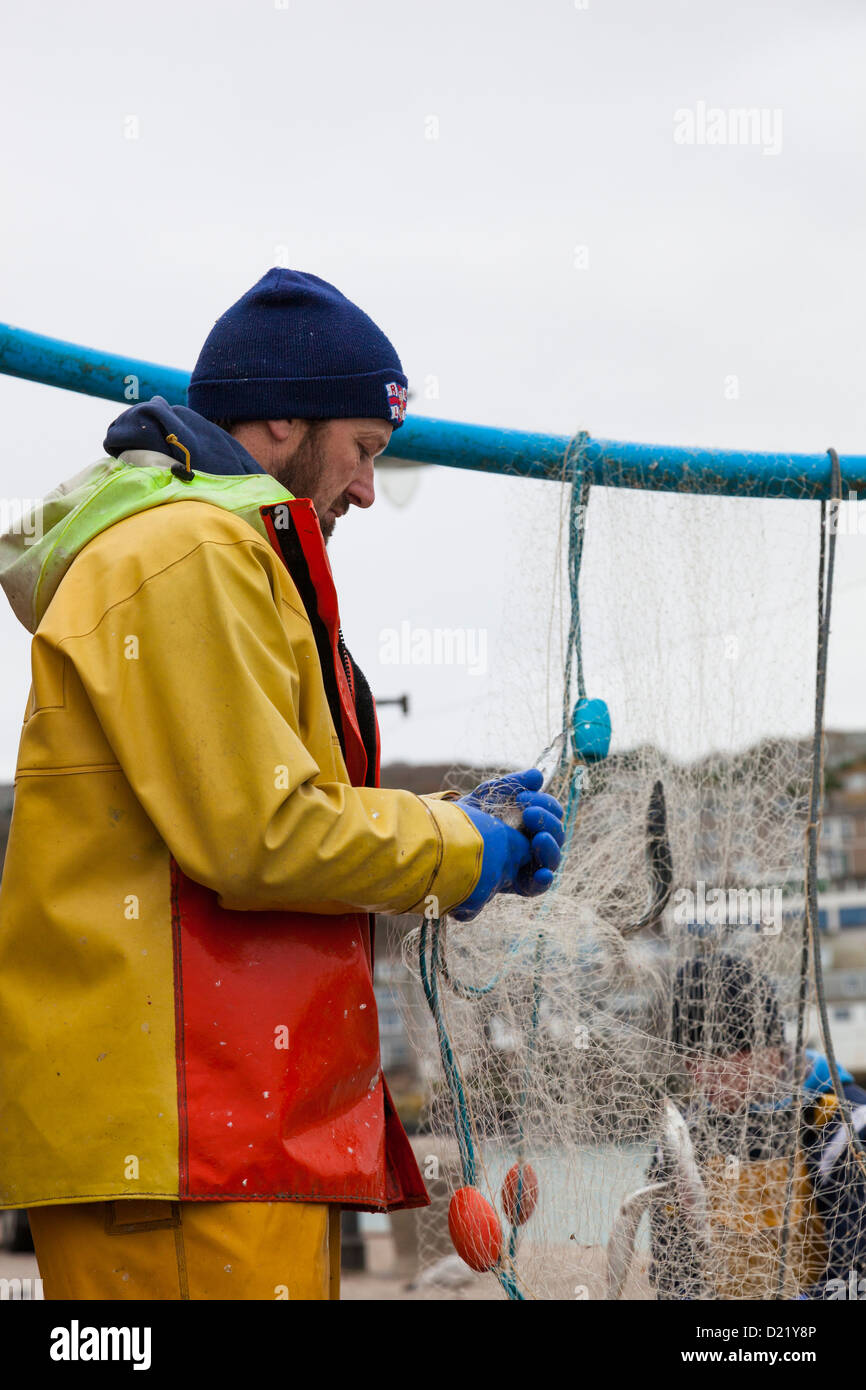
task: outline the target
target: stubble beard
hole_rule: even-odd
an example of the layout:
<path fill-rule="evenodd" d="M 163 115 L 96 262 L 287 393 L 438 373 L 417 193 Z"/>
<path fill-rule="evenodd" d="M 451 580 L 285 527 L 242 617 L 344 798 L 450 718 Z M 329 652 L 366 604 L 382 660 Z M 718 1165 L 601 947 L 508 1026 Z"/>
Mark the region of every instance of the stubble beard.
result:
<path fill-rule="evenodd" d="M 316 430 L 309 430 L 289 460 L 274 471 L 272 476 L 296 498 L 310 498 L 315 508 L 326 545 L 333 532 L 336 519 L 332 516 L 325 518 L 329 508 L 335 502 L 319 503 L 316 498 L 317 487 L 325 470 L 324 452 Z"/>

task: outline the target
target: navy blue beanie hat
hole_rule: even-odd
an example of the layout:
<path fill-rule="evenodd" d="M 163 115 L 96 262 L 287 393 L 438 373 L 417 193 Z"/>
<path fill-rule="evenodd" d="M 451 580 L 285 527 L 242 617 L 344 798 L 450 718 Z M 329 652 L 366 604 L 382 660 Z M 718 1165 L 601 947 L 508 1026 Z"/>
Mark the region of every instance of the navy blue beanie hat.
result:
<path fill-rule="evenodd" d="M 395 348 L 369 317 L 333 286 L 312 274 L 274 267 L 218 319 L 202 347 L 188 389 L 188 407 L 209 420 L 381 418 L 399 428 L 405 416 L 408 383 Z"/>

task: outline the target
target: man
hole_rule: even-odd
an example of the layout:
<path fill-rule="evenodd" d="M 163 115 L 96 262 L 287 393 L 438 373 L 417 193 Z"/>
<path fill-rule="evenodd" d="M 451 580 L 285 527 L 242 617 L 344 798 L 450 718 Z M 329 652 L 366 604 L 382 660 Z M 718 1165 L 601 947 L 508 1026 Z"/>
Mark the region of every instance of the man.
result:
<path fill-rule="evenodd" d="M 372 975 L 372 912 L 450 912 L 469 920 L 495 892 L 543 893 L 558 863 L 562 812 L 534 770 L 458 800 L 378 788 L 379 742 L 370 688 L 344 645 L 324 541 L 350 505 L 372 505 L 374 462 L 404 418 L 408 384 L 393 346 L 364 312 L 316 276 L 273 268 L 215 323 L 192 374 L 187 409 L 156 399 L 128 410 L 108 430 L 105 459 L 59 487 L 43 503 L 41 539 L 10 535 L 0 539 L 0 579 L 17 615 L 33 633 L 31 690 L 19 750 L 15 800 L 0 905 L 0 1206 L 28 1208 L 46 1298 L 153 1299 L 325 1298 L 338 1296 L 340 1208 L 387 1211 L 427 1204 L 427 1194 L 382 1076 Z M 514 830 L 490 813 L 499 797 L 523 803 L 523 830 Z"/>
<path fill-rule="evenodd" d="M 649 1173 L 650 1181 L 672 1181 L 669 1191 L 651 1208 L 652 1278 L 660 1299 L 771 1299 L 776 1297 L 781 1273 L 784 1297 L 823 1297 L 853 1270 L 866 1272 L 866 1181 L 843 1124 L 825 1060 L 810 1051 L 800 1116 L 792 1115 L 790 1050 L 786 1045 L 777 995 L 771 981 L 740 956 L 724 952 L 688 960 L 677 971 L 674 986 L 672 1035 L 692 1082 L 692 1098 L 686 1117 L 705 1193 L 708 1230 L 701 1255 L 701 1234 L 676 1200 L 677 1178 L 663 1142 L 658 1148 Z M 866 1134 L 866 1095 L 843 1069 L 841 1076 L 845 1096 L 853 1107 L 854 1127 Z M 797 1151 L 793 1183 L 789 1185 L 790 1157 L 794 1145 Z"/>

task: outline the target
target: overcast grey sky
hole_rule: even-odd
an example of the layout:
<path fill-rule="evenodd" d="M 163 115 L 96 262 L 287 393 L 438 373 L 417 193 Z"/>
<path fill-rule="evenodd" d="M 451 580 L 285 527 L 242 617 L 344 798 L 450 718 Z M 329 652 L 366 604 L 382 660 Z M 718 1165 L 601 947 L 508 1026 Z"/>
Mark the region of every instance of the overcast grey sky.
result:
<path fill-rule="evenodd" d="M 440 0 L 440 4 L 293 0 L 163 0 L 132 7 L 94 0 L 83 7 L 48 2 L 8 12 L 4 26 L 0 319 L 56 337 L 189 368 L 215 317 L 276 262 L 328 278 L 370 313 L 394 341 L 416 394 L 415 412 L 451 419 L 602 437 L 786 450 L 866 451 L 863 268 L 866 14 L 855 0 L 748 3 L 739 0 L 535 0 Z M 441 469 L 426 470 L 409 505 L 399 510 L 386 497 L 340 522 L 331 549 L 347 640 L 379 696 L 410 692 L 413 717 L 382 711 L 384 759 L 530 759 L 550 731 L 557 694 L 543 695 L 559 487 Z M 737 724 L 737 735 L 807 723 L 813 554 L 805 538 L 807 506 L 780 525 L 736 503 L 711 545 L 722 572 L 731 543 L 754 528 L 755 571 L 733 608 L 743 618 L 763 600 L 773 649 L 724 668 L 724 680 L 739 692 L 760 685 L 764 716 Z M 679 524 L 665 503 L 639 514 L 601 500 L 585 599 L 594 690 L 621 700 L 620 738 L 653 731 L 631 626 L 612 642 L 600 616 L 646 601 L 646 568 Z M 0 377 L 2 495 L 37 496 L 102 454 L 101 441 L 119 406 Z M 828 715 L 831 725 L 863 726 L 865 536 L 841 540 Z M 382 661 L 382 632 L 406 624 L 486 633 L 486 673 L 455 666 L 391 666 Z M 701 105 L 780 113 L 772 142 L 721 146 L 676 142 L 677 112 Z M 11 778 L 28 684 L 29 639 L 4 603 L 0 616 L 5 668 L 0 706 L 0 778 Z M 685 585 L 655 637 L 656 669 L 672 669 L 674 638 L 703 614 L 722 640 L 733 621 L 707 597 L 691 602 L 706 567 L 704 543 L 683 532 Z M 797 650 L 784 609 L 789 597 L 803 603 Z M 733 730 L 728 716 L 696 737 L 721 742 Z M 640 536 L 645 552 L 633 570 L 625 560 Z M 797 693 L 776 699 L 781 679 Z"/>

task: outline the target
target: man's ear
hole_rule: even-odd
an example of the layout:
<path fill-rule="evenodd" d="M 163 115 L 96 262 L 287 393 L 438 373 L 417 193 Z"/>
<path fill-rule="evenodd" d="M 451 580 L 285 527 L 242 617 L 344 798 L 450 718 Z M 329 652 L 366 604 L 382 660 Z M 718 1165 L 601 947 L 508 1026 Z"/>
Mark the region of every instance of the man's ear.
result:
<path fill-rule="evenodd" d="M 294 420 L 267 420 L 265 423 L 272 438 L 276 442 L 282 443 L 289 439 L 293 432 L 295 432 L 299 422 Z"/>

